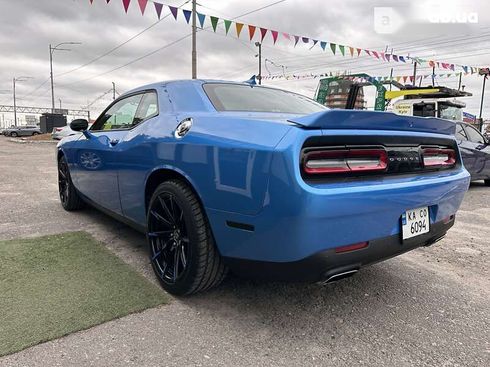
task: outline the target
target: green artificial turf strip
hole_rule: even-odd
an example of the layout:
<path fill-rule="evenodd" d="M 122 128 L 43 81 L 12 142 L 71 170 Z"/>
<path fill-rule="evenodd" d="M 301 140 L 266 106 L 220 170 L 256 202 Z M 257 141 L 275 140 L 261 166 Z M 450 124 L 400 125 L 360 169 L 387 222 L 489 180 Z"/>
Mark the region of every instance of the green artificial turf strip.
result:
<path fill-rule="evenodd" d="M 85 232 L 72 232 L 63 234 L 27 239 L 0 241 L 0 356 L 12 353 L 33 345 L 46 341 L 120 317 L 165 303 L 168 297 L 161 288 L 151 283 Z"/>

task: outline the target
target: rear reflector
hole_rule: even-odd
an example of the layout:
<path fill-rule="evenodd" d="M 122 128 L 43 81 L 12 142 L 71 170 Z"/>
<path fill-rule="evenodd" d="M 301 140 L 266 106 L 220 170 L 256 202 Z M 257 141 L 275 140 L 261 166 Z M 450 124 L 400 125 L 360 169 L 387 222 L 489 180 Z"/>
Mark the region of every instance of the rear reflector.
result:
<path fill-rule="evenodd" d="M 327 174 L 353 172 L 384 171 L 387 167 L 387 152 L 383 149 L 352 149 L 350 150 L 334 150 L 314 151 L 306 153 L 304 159 L 304 171 L 309 174 Z"/>
<path fill-rule="evenodd" d="M 338 253 L 342 253 L 349 252 L 365 248 L 368 246 L 369 242 L 365 241 L 367 242 L 362 242 L 354 244 L 343 246 L 335 248 L 335 252 Z"/>
<path fill-rule="evenodd" d="M 456 161 L 456 155 L 454 149 L 431 148 L 427 148 L 422 151 L 424 166 L 431 168 L 436 168 L 451 167 L 455 165 Z"/>

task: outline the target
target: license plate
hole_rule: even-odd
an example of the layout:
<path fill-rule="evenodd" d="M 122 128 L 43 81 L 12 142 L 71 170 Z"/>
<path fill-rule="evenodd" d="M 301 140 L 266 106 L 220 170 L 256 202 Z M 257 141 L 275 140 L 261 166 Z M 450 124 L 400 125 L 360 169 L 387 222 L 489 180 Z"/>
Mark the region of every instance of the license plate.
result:
<path fill-rule="evenodd" d="M 403 240 L 411 238 L 429 232 L 430 228 L 429 210 L 428 207 L 423 207 L 415 209 L 408 210 L 403 214 L 401 218 L 402 222 L 402 236 Z"/>

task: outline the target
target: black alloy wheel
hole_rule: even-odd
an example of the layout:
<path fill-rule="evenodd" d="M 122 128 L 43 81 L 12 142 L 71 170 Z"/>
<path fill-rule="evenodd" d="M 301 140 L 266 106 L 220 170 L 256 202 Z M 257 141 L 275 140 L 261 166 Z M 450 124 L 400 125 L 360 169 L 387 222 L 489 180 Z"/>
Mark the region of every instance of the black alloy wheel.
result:
<path fill-rule="evenodd" d="M 171 293 L 178 295 L 185 295 L 208 289 L 219 284 L 226 277 L 227 270 L 217 250 L 206 218 L 200 204 L 192 190 L 183 182 L 178 180 L 171 180 L 160 184 L 153 194 L 149 204 L 147 216 L 147 236 L 149 247 L 150 259 L 153 269 L 164 289 Z"/>
<path fill-rule="evenodd" d="M 58 180 L 59 194 L 62 206 L 66 211 L 71 211 L 79 209 L 83 207 L 83 202 L 73 184 L 71 178 L 66 158 L 63 155 L 58 162 Z"/>

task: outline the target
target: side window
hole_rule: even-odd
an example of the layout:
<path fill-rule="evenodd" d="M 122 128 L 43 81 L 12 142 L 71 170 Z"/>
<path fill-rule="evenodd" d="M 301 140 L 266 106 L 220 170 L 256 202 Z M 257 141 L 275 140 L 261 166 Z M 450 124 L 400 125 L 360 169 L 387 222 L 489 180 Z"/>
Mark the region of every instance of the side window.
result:
<path fill-rule="evenodd" d="M 96 122 L 93 126 L 91 130 L 105 130 L 126 129 L 131 128 L 134 124 L 135 116 L 140 102 L 142 98 L 142 94 L 138 94 L 122 99 L 109 108 Z"/>
<path fill-rule="evenodd" d="M 468 140 L 468 139 L 465 132 L 464 131 L 462 125 L 458 124 L 456 124 L 456 129 L 455 136 L 457 140 L 464 140 L 462 141 Z"/>
<path fill-rule="evenodd" d="M 158 103 L 157 96 L 156 92 L 148 92 L 144 94 L 138 109 L 135 116 L 134 123 L 135 124 L 147 119 L 155 116 L 159 114 L 158 107 Z"/>
<path fill-rule="evenodd" d="M 474 128 L 470 126 L 465 126 L 465 129 L 468 136 L 468 140 L 475 143 L 483 144 L 486 142 L 485 141 L 482 135 Z"/>

